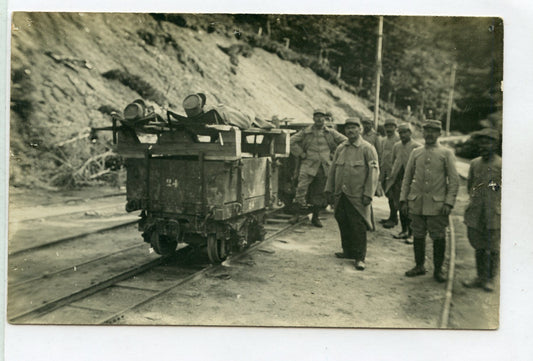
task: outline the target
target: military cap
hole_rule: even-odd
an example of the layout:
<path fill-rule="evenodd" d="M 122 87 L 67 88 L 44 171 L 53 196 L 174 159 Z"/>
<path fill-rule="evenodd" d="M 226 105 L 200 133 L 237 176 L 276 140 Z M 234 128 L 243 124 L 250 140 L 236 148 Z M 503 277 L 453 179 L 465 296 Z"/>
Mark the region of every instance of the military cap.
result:
<path fill-rule="evenodd" d="M 441 122 L 438 120 L 425 120 L 427 121 L 423 124 L 423 128 L 430 128 L 437 129 L 441 130 L 442 128 Z"/>
<path fill-rule="evenodd" d="M 384 125 L 388 125 L 390 124 L 396 126 L 397 126 L 397 124 L 396 120 L 392 118 L 388 118 L 387 120 L 386 118 Z"/>
<path fill-rule="evenodd" d="M 360 118 L 356 117 L 350 117 L 345 120 L 345 125 L 351 124 L 355 124 L 361 126 L 361 122 Z"/>
<path fill-rule="evenodd" d="M 363 123 L 373 123 L 373 119 L 371 117 L 365 116 L 361 119 L 362 124 Z"/>
<path fill-rule="evenodd" d="M 403 123 L 398 126 L 398 132 L 404 131 L 409 130 L 407 131 L 412 131 L 409 123 Z"/>
<path fill-rule="evenodd" d="M 195 94 L 191 94 L 186 97 L 183 102 L 183 107 L 188 117 L 199 115 L 202 111 L 202 109 L 206 102 L 206 98 L 205 94 L 201 93 L 197 93 Z"/>
<path fill-rule="evenodd" d="M 499 132 L 495 129 L 489 128 L 485 128 L 483 129 L 472 133 L 472 137 L 474 138 L 485 137 L 490 138 L 494 140 L 498 140 L 499 138 Z"/>
<path fill-rule="evenodd" d="M 313 114 L 313 115 L 317 114 L 328 115 L 328 112 L 323 109 L 319 108 L 316 109 L 314 109 Z"/>

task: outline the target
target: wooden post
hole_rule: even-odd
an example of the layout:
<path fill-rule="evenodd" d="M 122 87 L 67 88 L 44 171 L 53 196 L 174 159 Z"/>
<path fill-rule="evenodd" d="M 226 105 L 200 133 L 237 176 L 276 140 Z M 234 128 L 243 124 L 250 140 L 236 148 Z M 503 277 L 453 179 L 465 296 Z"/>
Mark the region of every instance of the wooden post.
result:
<path fill-rule="evenodd" d="M 287 48 L 288 50 L 290 43 L 290 38 L 284 38 L 285 42 L 285 48 Z"/>
<path fill-rule="evenodd" d="M 383 16 L 379 16 L 378 35 L 377 45 L 376 66 L 376 80 L 375 99 L 374 122 L 375 129 L 378 129 L 379 115 L 379 109 L 380 87 L 380 79 L 382 66 L 381 55 L 382 48 L 383 28 Z"/>
<path fill-rule="evenodd" d="M 257 35 L 260 36 L 262 35 L 262 31 L 263 31 L 262 27 L 259 27 Z"/>
<path fill-rule="evenodd" d="M 455 81 L 455 77 L 456 73 L 457 65 L 455 62 L 452 66 L 451 72 L 450 83 L 450 89 L 448 103 L 447 111 L 446 124 L 446 136 L 450 136 L 450 129 L 451 115 L 453 104 L 454 87 Z"/>
<path fill-rule="evenodd" d="M 267 36 L 270 37 L 271 35 L 271 29 L 270 16 L 267 16 L 267 20 L 266 25 Z"/>
<path fill-rule="evenodd" d="M 337 73 L 336 78 L 339 79 L 341 78 L 342 70 L 342 66 L 339 66 L 338 69 Z"/>

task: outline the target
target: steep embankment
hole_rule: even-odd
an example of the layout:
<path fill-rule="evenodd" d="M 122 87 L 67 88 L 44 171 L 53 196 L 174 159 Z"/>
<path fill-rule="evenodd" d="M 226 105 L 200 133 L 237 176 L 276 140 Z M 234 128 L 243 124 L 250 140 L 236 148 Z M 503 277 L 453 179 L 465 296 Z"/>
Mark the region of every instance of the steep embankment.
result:
<path fill-rule="evenodd" d="M 88 139 L 89 127 L 109 125 L 109 113 L 113 110 L 121 110 L 134 99 L 143 98 L 160 112 L 167 107 L 182 114 L 181 101 L 188 93 L 200 91 L 206 93 L 208 105 L 221 102 L 269 120 L 273 115 L 301 122 L 311 121 L 312 108 L 321 107 L 329 109 L 337 122 L 342 122 L 346 117 L 357 114 L 371 114 L 361 99 L 330 84 L 308 69 L 281 59 L 277 56 L 239 42 L 232 34 L 219 31 L 212 33 L 179 26 L 169 22 L 155 20 L 148 14 L 16 13 L 13 18 L 12 30 L 11 95 L 11 148 L 10 177 L 11 185 L 58 186 L 83 184 L 109 175 L 106 168 L 109 141 L 93 145 Z M 232 59 L 225 50 L 235 44 L 243 44 L 244 51 Z"/>

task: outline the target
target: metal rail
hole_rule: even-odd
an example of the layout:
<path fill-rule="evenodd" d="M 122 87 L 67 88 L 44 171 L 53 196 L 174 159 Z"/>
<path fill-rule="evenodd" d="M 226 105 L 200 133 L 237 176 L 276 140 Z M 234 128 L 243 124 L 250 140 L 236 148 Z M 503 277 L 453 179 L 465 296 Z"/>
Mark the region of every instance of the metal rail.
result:
<path fill-rule="evenodd" d="M 134 224 L 138 222 L 138 220 L 135 220 L 107 227 L 102 228 L 92 231 L 86 232 L 76 235 L 58 239 L 56 240 L 39 245 L 23 249 L 8 253 L 9 256 L 13 256 L 50 247 L 56 245 L 60 243 L 65 243 L 94 234 L 99 233 L 105 232 L 129 226 Z"/>
<path fill-rule="evenodd" d="M 94 258 L 78 264 L 60 269 L 52 272 L 43 274 L 43 275 L 31 278 L 21 281 L 10 284 L 8 286 L 10 289 L 32 282 L 36 281 L 40 279 L 46 279 L 51 277 L 51 276 L 70 271 L 77 268 L 99 261 L 105 259 L 123 252 L 125 252 L 133 249 L 146 247 L 146 244 L 136 244 L 138 245 L 128 247 L 114 252 L 109 253 L 99 257 Z"/>
<path fill-rule="evenodd" d="M 10 318 L 9 321 L 15 323 L 21 323 L 26 319 L 39 317 L 51 312 L 59 308 L 92 295 L 99 291 L 107 288 L 119 282 L 146 271 L 154 267 L 163 263 L 167 258 L 162 257 L 146 263 L 142 265 L 133 267 L 122 273 L 92 286 L 76 292 L 68 296 L 59 298 L 49 302 L 42 306 L 28 311 L 25 311 Z"/>
<path fill-rule="evenodd" d="M 18 323 L 24 323 L 32 319 L 40 317 L 60 308 L 85 298 L 125 280 L 154 268 L 155 267 L 165 263 L 171 257 L 161 257 L 143 264 L 133 267 L 123 272 L 108 279 L 64 297 L 59 298 L 48 302 L 44 305 L 37 307 L 33 309 L 24 311 L 14 316 L 9 318 L 9 322 Z M 141 305 L 189 281 L 196 279 L 212 269 L 216 269 L 217 265 L 208 265 L 207 267 L 190 275 L 170 286 L 150 296 L 135 304 L 116 313 L 110 317 L 106 317 L 98 321 L 97 324 L 111 323 L 115 320 L 123 313 Z M 253 244 L 243 252 L 231 256 L 231 260 L 236 260 L 242 257 L 261 245 L 300 223 L 296 224 L 288 224 L 269 234 L 265 240 L 261 242 L 257 242 Z M 43 278 L 50 277 L 50 273 L 41 277 L 37 277 L 30 280 L 26 280 L 10 286 L 10 287 L 20 285 Z M 84 265 L 125 251 L 124 249 L 111 254 L 97 258 L 83 263 Z M 62 269 L 51 274 L 55 274 L 64 272 L 68 269 Z M 127 250 L 142 246 L 127 247 Z M 73 269 L 70 266 L 68 270 Z"/>
<path fill-rule="evenodd" d="M 456 244 L 455 237 L 455 230 L 452 215 L 449 215 L 449 231 L 448 235 L 450 239 L 450 254 L 449 263 L 448 274 L 445 297 L 444 303 L 439 324 L 439 328 L 447 328 L 449 320 L 451 302 L 453 295 L 453 288 L 455 269 Z"/>
<path fill-rule="evenodd" d="M 116 204 L 108 204 L 103 206 L 97 207 L 92 207 L 87 209 L 75 210 L 69 210 L 67 209 L 63 210 L 59 213 L 30 218 L 25 218 L 10 220 L 10 222 L 14 222 L 21 223 L 34 221 L 44 219 L 56 218 L 61 217 L 66 215 L 70 216 L 90 211 L 98 211 L 115 208 L 120 205 Z"/>
<path fill-rule="evenodd" d="M 214 265 L 210 264 L 205 268 L 190 275 L 170 286 L 144 299 L 133 305 L 123 309 L 110 316 L 100 319 L 96 324 L 109 324 L 120 319 L 122 314 L 146 303 L 184 284 L 197 279 L 213 269 L 220 267 L 220 265 Z M 267 238 L 263 241 L 254 243 L 248 248 L 242 252 L 231 256 L 231 260 L 237 260 L 243 257 L 259 247 L 272 240 L 276 237 L 303 222 L 303 220 L 294 224 L 288 224 L 280 229 L 267 236 Z"/>

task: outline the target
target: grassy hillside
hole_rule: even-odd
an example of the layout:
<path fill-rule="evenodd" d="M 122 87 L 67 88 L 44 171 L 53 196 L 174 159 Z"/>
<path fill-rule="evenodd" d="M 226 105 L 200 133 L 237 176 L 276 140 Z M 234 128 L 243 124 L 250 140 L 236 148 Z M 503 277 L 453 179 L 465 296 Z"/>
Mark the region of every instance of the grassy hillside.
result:
<path fill-rule="evenodd" d="M 321 107 L 329 109 L 337 122 L 342 122 L 346 117 L 358 114 L 371 115 L 363 100 L 329 83 L 307 68 L 281 59 L 277 55 L 249 46 L 235 37 L 231 28 L 217 27 L 216 31 L 208 33 L 200 27 L 183 27 L 147 14 L 41 13 L 16 13 L 12 19 L 11 100 L 11 129 L 10 185 L 17 186 L 60 187 L 81 185 L 114 179 L 108 168 L 114 160 L 108 138 L 92 145 L 88 139 L 89 127 L 109 125 L 109 112 L 122 109 L 131 101 L 142 97 L 159 111 L 170 109 L 182 114 L 181 101 L 187 94 L 200 91 L 206 93 L 208 104 L 225 103 L 265 119 L 271 119 L 274 115 L 302 122 L 311 121 L 312 108 Z"/>

